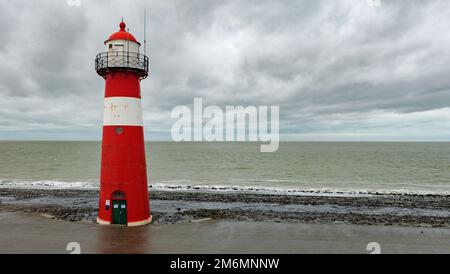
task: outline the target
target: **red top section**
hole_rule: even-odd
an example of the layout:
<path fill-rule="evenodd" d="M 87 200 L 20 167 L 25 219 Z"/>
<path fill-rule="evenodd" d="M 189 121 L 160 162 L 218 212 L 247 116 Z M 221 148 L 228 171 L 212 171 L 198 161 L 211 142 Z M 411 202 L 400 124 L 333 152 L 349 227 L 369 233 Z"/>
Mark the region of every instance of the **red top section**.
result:
<path fill-rule="evenodd" d="M 134 42 L 140 44 L 135 38 L 133 35 L 126 31 L 126 25 L 123 21 L 119 24 L 120 30 L 117 32 L 112 34 L 105 42 L 105 43 L 113 40 L 126 40 Z"/>

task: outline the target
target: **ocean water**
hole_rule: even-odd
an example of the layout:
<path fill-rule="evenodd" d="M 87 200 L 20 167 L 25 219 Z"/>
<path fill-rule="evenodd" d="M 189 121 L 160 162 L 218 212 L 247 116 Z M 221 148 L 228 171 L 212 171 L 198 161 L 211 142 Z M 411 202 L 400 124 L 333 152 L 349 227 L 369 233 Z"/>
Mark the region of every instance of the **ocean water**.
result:
<path fill-rule="evenodd" d="M 257 191 L 263 193 L 298 193 L 316 195 L 363 195 L 377 193 L 405 193 L 450 195 L 450 143 L 281 143 L 278 153 L 260 153 L 258 143 L 187 143 L 153 142 L 146 145 L 148 174 L 150 189 L 177 190 L 232 191 Z M 29 188 L 98 188 L 99 180 L 101 142 L 31 142 L 1 141 L 0 146 L 0 187 Z"/>

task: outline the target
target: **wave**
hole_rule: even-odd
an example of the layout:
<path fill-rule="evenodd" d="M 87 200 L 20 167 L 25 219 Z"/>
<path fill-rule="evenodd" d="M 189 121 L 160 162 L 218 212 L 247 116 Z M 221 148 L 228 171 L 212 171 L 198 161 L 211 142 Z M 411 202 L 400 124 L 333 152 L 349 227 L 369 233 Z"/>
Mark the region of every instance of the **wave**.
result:
<path fill-rule="evenodd" d="M 226 192 L 254 193 L 272 195 L 291 195 L 314 196 L 364 196 L 387 195 L 422 195 L 445 196 L 450 196 L 450 192 L 448 191 L 409 190 L 407 189 L 372 190 L 358 189 L 318 188 L 306 188 L 302 189 L 285 187 L 270 187 L 254 186 L 232 185 L 207 185 L 203 184 L 199 185 L 183 184 L 185 185 L 170 183 L 153 183 L 149 189 L 164 191 L 187 191 Z"/>
<path fill-rule="evenodd" d="M 205 192 L 228 193 L 249 193 L 271 195 L 291 195 L 314 196 L 363 196 L 386 195 L 422 195 L 445 196 L 450 196 L 450 191 L 408 190 L 410 189 L 381 189 L 377 190 L 333 188 L 307 188 L 303 189 L 284 187 L 271 187 L 239 184 L 241 185 L 197 184 L 189 180 L 174 180 L 170 181 L 164 181 L 154 182 L 149 184 L 149 190 L 164 191 L 176 191 Z M 53 190 L 57 189 L 80 190 L 99 190 L 99 182 L 90 182 L 86 181 L 82 182 L 55 181 L 49 180 L 25 181 L 16 180 L 0 180 L 0 188 L 23 189 L 44 189 Z M 277 180 L 271 180 L 272 183 Z"/>
<path fill-rule="evenodd" d="M 51 190 L 56 189 L 60 189 L 93 190 L 99 189 L 99 182 L 78 182 L 56 181 L 47 180 L 29 181 L 5 180 L 0 180 L 0 188 L 24 189 L 47 189 Z"/>

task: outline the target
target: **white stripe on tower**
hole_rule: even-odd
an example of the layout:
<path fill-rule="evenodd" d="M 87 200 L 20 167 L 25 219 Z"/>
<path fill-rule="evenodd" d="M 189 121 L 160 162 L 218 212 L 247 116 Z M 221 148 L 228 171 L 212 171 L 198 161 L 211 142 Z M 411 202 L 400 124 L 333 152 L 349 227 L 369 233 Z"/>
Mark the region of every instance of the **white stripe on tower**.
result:
<path fill-rule="evenodd" d="M 104 119 L 103 126 L 112 126 L 116 125 L 127 126 L 143 126 L 143 119 L 141 103 L 141 99 L 132 97 L 106 97 L 104 105 Z"/>

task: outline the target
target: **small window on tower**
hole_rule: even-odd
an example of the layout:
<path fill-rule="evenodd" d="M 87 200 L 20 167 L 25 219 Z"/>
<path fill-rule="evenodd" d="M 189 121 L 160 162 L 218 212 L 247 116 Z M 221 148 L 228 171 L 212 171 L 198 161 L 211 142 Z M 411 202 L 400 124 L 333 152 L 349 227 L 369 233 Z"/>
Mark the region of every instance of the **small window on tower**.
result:
<path fill-rule="evenodd" d="M 112 50 L 113 49 L 113 45 L 111 44 L 109 44 L 109 50 Z"/>
<path fill-rule="evenodd" d="M 115 128 L 115 132 L 118 136 L 119 135 L 123 134 L 123 128 L 121 127 L 117 127 Z"/>

